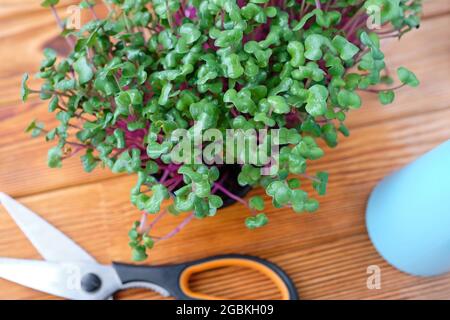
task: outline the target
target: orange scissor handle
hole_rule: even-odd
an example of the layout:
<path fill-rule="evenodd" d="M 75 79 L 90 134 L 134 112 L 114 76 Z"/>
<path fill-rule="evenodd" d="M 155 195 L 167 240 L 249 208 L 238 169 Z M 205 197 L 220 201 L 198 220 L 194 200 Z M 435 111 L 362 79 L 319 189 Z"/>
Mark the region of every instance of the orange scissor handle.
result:
<path fill-rule="evenodd" d="M 193 274 L 214 269 L 233 266 L 253 269 L 258 271 L 268 277 L 277 287 L 281 294 L 282 300 L 291 300 L 292 293 L 290 293 L 289 287 L 286 282 L 286 278 L 282 276 L 268 265 L 268 262 L 261 263 L 260 259 L 256 260 L 252 257 L 244 256 L 245 257 L 218 257 L 192 265 L 183 270 L 180 277 L 180 288 L 186 296 L 196 299 L 209 300 L 223 300 L 226 298 L 211 296 L 205 294 L 193 292 L 189 286 L 189 280 Z"/>
<path fill-rule="evenodd" d="M 200 293 L 193 292 L 189 286 L 189 280 L 193 274 L 222 267 L 235 266 L 239 266 L 249 268 L 258 271 L 269 278 L 276 286 L 279 290 L 283 300 L 298 300 L 297 291 L 293 282 L 281 268 L 274 264 L 266 260 L 251 256 L 245 255 L 222 255 L 185 263 L 173 265 L 149 266 L 112 263 L 123 285 L 129 286 L 133 284 L 142 286 L 142 283 L 146 283 L 156 285 L 166 290 L 169 294 L 177 299 L 190 300 L 200 299 L 203 300 L 226 300 L 222 297 L 215 297 Z"/>
<path fill-rule="evenodd" d="M 193 274 L 206 271 L 224 267 L 236 266 L 240 267 L 249 268 L 257 271 L 268 277 L 276 286 L 281 294 L 282 300 L 297 300 L 298 297 L 296 289 L 292 281 L 283 270 L 274 264 L 265 260 L 251 256 L 243 255 L 224 255 L 203 259 L 198 261 L 192 262 L 184 269 L 181 272 L 179 280 L 179 287 L 185 296 L 191 299 L 214 300 L 225 300 L 225 298 L 221 297 L 212 296 L 200 293 L 193 292 L 189 286 L 189 280 Z"/>

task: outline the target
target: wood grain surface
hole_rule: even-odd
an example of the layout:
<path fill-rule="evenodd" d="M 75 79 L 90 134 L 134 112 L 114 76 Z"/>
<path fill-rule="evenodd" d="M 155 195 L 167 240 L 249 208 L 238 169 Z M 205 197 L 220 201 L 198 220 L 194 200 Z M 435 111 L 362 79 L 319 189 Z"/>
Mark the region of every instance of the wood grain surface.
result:
<path fill-rule="evenodd" d="M 216 217 L 193 222 L 176 237 L 158 245 L 151 253 L 148 264 L 173 263 L 224 253 L 245 253 L 267 258 L 282 267 L 295 281 L 302 299 L 450 299 L 450 275 L 430 278 L 419 278 L 406 275 L 388 265 L 379 255 L 370 242 L 366 233 L 364 215 L 368 195 L 380 179 L 450 138 L 450 39 L 448 35 L 450 24 L 449 4 L 447 0 L 431 0 L 425 3 L 425 17 L 420 29 L 400 40 L 384 43 L 388 64 L 393 68 L 403 65 L 415 71 L 422 82 L 418 89 L 406 88 L 398 93 L 394 105 L 381 107 L 374 96 L 366 96 L 363 108 L 351 114 L 348 121 L 352 136 L 341 141 L 337 149 L 326 149 L 326 157 L 311 165 L 310 171 L 327 170 L 330 174 L 329 193 L 322 198 L 321 209 L 315 214 L 298 215 L 289 210 L 268 209 L 270 223 L 262 229 L 249 231 L 242 222 L 249 213 L 239 204 L 221 211 Z M 50 126 L 56 122 L 46 111 L 46 105 L 34 98 L 24 105 L 19 100 L 19 84 L 22 73 L 37 70 L 43 48 L 49 46 L 62 48 L 53 19 L 49 12 L 40 8 L 36 0 L 2 0 L 0 4 L 0 117 L 0 190 L 15 197 L 37 212 L 80 244 L 102 263 L 114 261 L 130 262 L 130 253 L 127 243 L 127 232 L 132 222 L 139 218 L 139 212 L 129 203 L 129 190 L 136 177 L 112 174 L 104 169 L 90 174 L 84 173 L 78 159 L 70 159 L 60 170 L 46 168 L 46 155 L 49 145 L 40 140 L 31 139 L 23 131 L 32 118 L 38 118 Z M 271 283 L 257 274 L 241 269 L 223 269 L 196 275 L 191 284 L 196 291 L 233 298 L 276 299 L 279 295 Z M 0 256 L 39 259 L 39 255 L 5 212 L 0 207 Z M 0 299 L 55 299 L 50 296 L 0 279 Z M 369 290 L 366 285 L 368 268 L 371 264 L 381 267 L 381 290 Z M 160 299 L 157 294 L 137 289 L 120 293 L 118 297 L 124 299 Z M 158 230 L 162 235 L 178 224 L 180 219 L 170 217 L 161 221 Z M 64 1 L 60 12 L 64 15 L 64 6 L 75 1 Z M 262 194 L 262 190 L 252 190 L 251 195 Z"/>

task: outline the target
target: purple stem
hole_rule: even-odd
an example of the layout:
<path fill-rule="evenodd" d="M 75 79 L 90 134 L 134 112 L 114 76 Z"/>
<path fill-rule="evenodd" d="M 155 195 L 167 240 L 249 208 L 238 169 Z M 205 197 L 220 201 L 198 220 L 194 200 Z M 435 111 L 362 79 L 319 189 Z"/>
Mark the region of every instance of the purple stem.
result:
<path fill-rule="evenodd" d="M 243 204 L 248 207 L 248 205 L 246 201 L 232 193 L 225 188 L 219 184 L 218 183 L 214 183 L 214 187 L 218 190 L 219 190 L 229 197 Z"/>
<path fill-rule="evenodd" d="M 168 187 L 169 192 L 170 191 L 173 191 L 183 179 L 183 177 L 179 177 L 175 182 Z"/>
<path fill-rule="evenodd" d="M 93 6 L 89 6 L 89 10 L 90 10 L 93 16 L 96 20 L 99 20 L 99 18 L 95 11 L 94 7 Z"/>
<path fill-rule="evenodd" d="M 164 210 L 158 214 L 152 221 L 146 229 L 145 232 L 146 233 L 150 232 L 151 230 L 158 221 L 162 219 L 167 212 L 167 210 Z"/>
<path fill-rule="evenodd" d="M 191 213 L 190 215 L 173 230 L 164 236 L 158 239 L 158 241 L 165 240 L 171 238 L 181 231 L 194 217 L 194 213 Z"/>
<path fill-rule="evenodd" d="M 170 171 L 166 169 L 165 171 L 164 169 L 164 172 L 160 180 L 160 183 L 164 183 L 169 175 L 170 173 Z"/>
<path fill-rule="evenodd" d="M 55 18 L 55 20 L 56 20 L 59 27 L 63 30 L 64 30 L 64 24 L 63 22 L 59 16 L 54 6 L 53 5 L 49 8 L 51 8 L 52 13 Z"/>
<path fill-rule="evenodd" d="M 320 0 L 315 0 L 315 2 L 317 9 L 321 10 L 319 9 L 321 9 L 321 5 Z"/>
<path fill-rule="evenodd" d="M 365 20 L 366 22 L 367 18 L 365 15 L 363 15 L 357 19 L 350 27 L 349 31 L 347 33 L 348 37 L 349 37 L 351 42 L 353 42 L 352 39 L 353 41 L 352 37 L 353 33 L 361 27 L 365 25 Z"/>
<path fill-rule="evenodd" d="M 180 179 L 180 177 L 175 177 L 170 179 L 169 179 L 165 181 L 164 180 L 164 184 L 166 187 L 169 186 Z"/>
<path fill-rule="evenodd" d="M 222 185 L 224 181 L 225 181 L 228 176 L 228 172 L 225 172 L 224 174 L 218 182 L 214 184 L 213 189 L 212 187 L 212 192 L 214 195 L 217 190 L 218 188 L 218 185 Z"/>
<path fill-rule="evenodd" d="M 374 93 L 378 93 L 383 91 L 392 90 L 397 90 L 405 86 L 405 84 L 402 84 L 395 87 L 383 89 L 372 88 L 370 89 L 359 89 L 357 90 L 367 92 Z"/>
<path fill-rule="evenodd" d="M 149 215 L 145 212 L 143 212 L 142 215 L 140 222 L 140 224 L 139 228 L 140 228 L 142 233 L 146 233 L 145 230 L 146 230 L 145 226 L 147 222 L 147 215 Z"/>
<path fill-rule="evenodd" d="M 61 30 L 62 30 L 63 32 L 65 27 L 63 22 L 59 16 L 54 6 L 50 6 L 53 16 L 54 16 L 57 23 Z M 66 37 L 64 37 L 69 46 L 74 47 L 74 43 L 73 42 L 70 38 Z"/>

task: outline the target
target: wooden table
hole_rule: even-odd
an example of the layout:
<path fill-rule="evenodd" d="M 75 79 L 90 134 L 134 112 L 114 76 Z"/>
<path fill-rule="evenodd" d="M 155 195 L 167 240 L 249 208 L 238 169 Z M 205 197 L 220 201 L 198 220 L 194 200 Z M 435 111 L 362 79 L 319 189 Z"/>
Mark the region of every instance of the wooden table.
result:
<path fill-rule="evenodd" d="M 450 67 L 449 6 L 447 0 L 432 0 L 425 4 L 425 17 L 421 28 L 399 41 L 385 43 L 388 63 L 394 68 L 403 65 L 415 71 L 423 84 L 417 89 L 406 88 L 398 92 L 396 103 L 382 108 L 373 96 L 365 96 L 364 108 L 350 114 L 348 122 L 351 132 L 351 138 L 342 139 L 339 148 L 326 151 L 326 157 L 311 167 L 311 171 L 328 170 L 330 174 L 329 192 L 322 200 L 321 210 L 315 214 L 297 215 L 289 210 L 268 210 L 270 224 L 263 229 L 251 231 L 246 229 L 243 222 L 248 213 L 240 204 L 222 211 L 216 217 L 193 222 L 177 237 L 160 244 L 152 251 L 148 262 L 152 264 L 179 262 L 215 254 L 238 253 L 257 255 L 279 264 L 294 280 L 303 299 L 450 299 L 450 275 L 426 279 L 406 275 L 389 266 L 377 253 L 368 238 L 364 218 L 366 201 L 371 190 L 381 178 L 450 138 Z M 40 9 L 36 0 L 2 0 L 0 6 L 0 189 L 23 202 L 74 239 L 102 263 L 117 261 L 130 261 L 130 251 L 127 245 L 127 232 L 132 222 L 139 218 L 139 213 L 129 202 L 129 190 L 136 177 L 114 175 L 103 169 L 91 174 L 83 173 L 79 160 L 71 159 L 59 170 L 47 169 L 46 152 L 50 146 L 25 134 L 24 129 L 31 119 L 38 118 L 51 126 L 56 122 L 46 111 L 46 104 L 34 98 L 24 105 L 19 100 L 19 83 L 23 73 L 37 71 L 43 47 L 59 45 L 56 28 L 50 12 Z M 229 297 L 276 298 L 277 294 L 268 282 L 251 272 L 240 270 L 219 270 L 213 274 L 197 275 L 192 284 L 195 289 L 214 294 L 221 292 Z M 4 211 L 0 208 L 0 256 L 39 259 L 39 255 Z M 0 299 L 47 299 L 52 297 L 0 279 Z M 381 289 L 368 290 L 367 285 L 367 267 L 375 264 L 381 268 Z M 121 298 L 159 298 L 159 295 L 140 290 L 133 290 L 120 294 Z M 161 222 L 160 233 L 172 229 L 180 220 L 173 218 Z M 253 190 L 252 195 L 261 194 L 262 190 Z"/>

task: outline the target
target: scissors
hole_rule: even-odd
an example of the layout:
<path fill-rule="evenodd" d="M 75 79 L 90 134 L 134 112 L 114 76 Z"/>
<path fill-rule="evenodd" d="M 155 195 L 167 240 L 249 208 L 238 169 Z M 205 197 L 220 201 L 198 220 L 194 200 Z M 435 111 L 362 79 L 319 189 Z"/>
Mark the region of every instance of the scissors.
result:
<path fill-rule="evenodd" d="M 68 299 L 81 300 L 100 300 L 113 299 L 115 293 L 122 290 L 132 288 L 144 288 L 155 291 L 164 296 L 170 296 L 182 300 L 223 300 L 224 298 L 193 292 L 189 286 L 189 279 L 195 273 L 230 266 L 238 266 L 255 269 L 265 275 L 276 285 L 280 292 L 283 300 L 298 300 L 297 291 L 293 282 L 281 268 L 270 262 L 256 257 L 245 255 L 228 255 L 216 256 L 190 262 L 170 265 L 148 266 L 114 263 L 110 265 L 104 265 L 97 263 L 93 257 L 71 239 L 39 216 L 4 193 L 0 193 L 0 202 L 6 209 L 17 224 L 45 260 L 33 260 L 6 258 L 0 258 L 0 278 L 8 280 L 42 292 Z"/>

